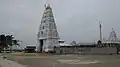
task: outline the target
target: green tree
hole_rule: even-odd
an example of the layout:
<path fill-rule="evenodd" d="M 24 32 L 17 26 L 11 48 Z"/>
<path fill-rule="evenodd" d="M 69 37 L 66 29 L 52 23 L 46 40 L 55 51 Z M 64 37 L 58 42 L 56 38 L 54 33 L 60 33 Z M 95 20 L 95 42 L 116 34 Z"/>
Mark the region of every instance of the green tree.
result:
<path fill-rule="evenodd" d="M 0 34 L 0 51 L 3 50 L 9 46 L 6 44 L 6 37 L 3 33 L 1 36 Z"/>
<path fill-rule="evenodd" d="M 14 37 L 11 35 L 6 35 L 6 43 L 9 47 L 11 52 L 11 48 L 13 45 L 12 41 Z"/>
<path fill-rule="evenodd" d="M 13 40 L 12 43 L 13 41 L 13 45 L 18 46 L 20 46 L 19 42 L 22 42 L 18 40 Z"/>
<path fill-rule="evenodd" d="M 11 50 L 12 46 L 15 46 L 13 45 L 17 46 L 21 45 L 19 44 L 19 40 L 15 40 L 13 36 L 14 35 L 5 35 L 7 36 L 3 35 L 0 35 L 0 45 L 1 49 L 0 47 L 1 51 L 3 47 L 4 50 L 4 48 L 8 48 L 9 46 L 10 50 L 11 53 Z M 14 39 L 14 40 L 13 41 L 13 39 Z"/>

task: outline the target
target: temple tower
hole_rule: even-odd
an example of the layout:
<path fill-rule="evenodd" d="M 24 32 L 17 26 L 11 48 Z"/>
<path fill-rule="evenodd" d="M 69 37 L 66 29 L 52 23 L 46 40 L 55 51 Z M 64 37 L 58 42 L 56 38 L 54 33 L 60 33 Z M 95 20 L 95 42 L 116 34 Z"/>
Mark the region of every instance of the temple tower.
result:
<path fill-rule="evenodd" d="M 118 39 L 116 33 L 113 29 L 112 27 L 112 31 L 109 36 L 108 41 L 111 42 L 118 42 Z"/>
<path fill-rule="evenodd" d="M 52 9 L 49 4 L 47 5 L 45 5 L 45 9 L 42 17 L 40 26 L 39 27 L 39 31 L 37 36 L 38 40 L 39 48 L 37 49 L 41 52 L 48 52 L 51 51 L 49 52 L 54 51 L 54 46 L 59 46 L 59 41 L 58 43 L 59 38 L 58 31 L 57 33 L 57 28 L 55 22 L 53 14 Z"/>

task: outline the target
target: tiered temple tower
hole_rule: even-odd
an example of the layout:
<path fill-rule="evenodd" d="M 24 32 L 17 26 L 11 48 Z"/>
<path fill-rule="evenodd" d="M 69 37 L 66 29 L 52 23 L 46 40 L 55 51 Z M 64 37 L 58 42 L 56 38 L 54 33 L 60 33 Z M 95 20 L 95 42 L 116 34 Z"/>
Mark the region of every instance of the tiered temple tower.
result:
<path fill-rule="evenodd" d="M 52 9 L 49 4 L 47 5 L 45 5 L 45 9 L 42 17 L 40 26 L 39 27 L 39 31 L 37 36 L 38 38 L 39 48 L 37 49 L 41 52 L 45 52 L 54 51 L 54 46 L 59 46 L 59 41 L 58 43 L 59 38 L 58 31 L 57 33 L 57 28 L 55 22 L 53 14 Z"/>
<path fill-rule="evenodd" d="M 113 29 L 112 27 L 112 31 L 109 36 L 108 41 L 111 42 L 118 42 L 118 39 L 116 33 Z"/>

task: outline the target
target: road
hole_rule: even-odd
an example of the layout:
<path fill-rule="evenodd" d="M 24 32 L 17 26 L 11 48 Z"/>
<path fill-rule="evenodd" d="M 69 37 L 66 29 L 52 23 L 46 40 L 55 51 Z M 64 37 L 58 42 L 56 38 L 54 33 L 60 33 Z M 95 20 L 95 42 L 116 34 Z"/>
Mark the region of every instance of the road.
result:
<path fill-rule="evenodd" d="M 43 56 L 43 57 L 41 56 L 37 57 L 33 56 L 35 57 L 30 56 L 32 57 L 28 56 L 30 57 L 26 56 L 9 56 L 8 58 L 9 60 L 13 60 L 23 65 L 26 65 L 28 67 L 118 67 L 120 66 L 119 61 L 120 63 L 120 55 L 78 55 L 80 56 L 72 55 L 57 55 L 55 56 Z"/>

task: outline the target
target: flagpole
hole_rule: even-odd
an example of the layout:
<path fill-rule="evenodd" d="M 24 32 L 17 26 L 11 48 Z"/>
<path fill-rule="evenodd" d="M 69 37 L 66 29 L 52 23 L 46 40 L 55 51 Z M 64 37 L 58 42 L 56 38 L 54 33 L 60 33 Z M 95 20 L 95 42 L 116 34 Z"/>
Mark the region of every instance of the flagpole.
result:
<path fill-rule="evenodd" d="M 99 24 L 100 32 L 100 40 L 102 43 L 102 30 L 101 32 L 102 28 L 101 30 L 102 26 L 100 22 L 99 20 Z"/>

